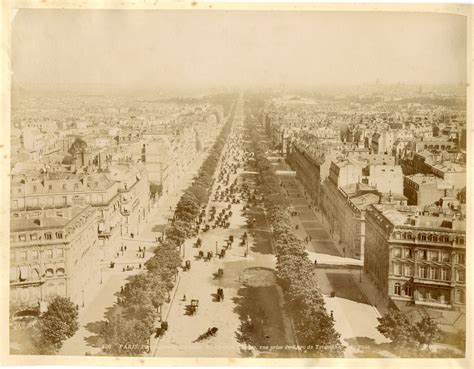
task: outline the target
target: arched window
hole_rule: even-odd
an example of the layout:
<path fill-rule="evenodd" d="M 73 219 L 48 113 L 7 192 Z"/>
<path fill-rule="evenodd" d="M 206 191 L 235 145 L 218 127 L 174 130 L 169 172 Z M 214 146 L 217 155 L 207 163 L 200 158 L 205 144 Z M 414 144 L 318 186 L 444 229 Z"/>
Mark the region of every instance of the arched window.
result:
<path fill-rule="evenodd" d="M 464 303 L 464 291 L 462 290 L 456 290 L 455 296 L 456 302 L 457 303 Z"/>
<path fill-rule="evenodd" d="M 435 242 L 438 242 L 438 236 L 437 235 L 433 235 L 432 239 L 434 243 Z"/>
<path fill-rule="evenodd" d="M 65 274 L 65 272 L 64 268 L 59 268 L 56 270 L 56 274 L 59 276 L 61 276 Z"/>
<path fill-rule="evenodd" d="M 397 295 L 401 295 L 401 287 L 400 283 L 395 283 L 394 288 L 394 294 Z"/>
<path fill-rule="evenodd" d="M 406 238 L 407 240 L 407 235 L 404 231 L 401 236 L 401 238 L 405 240 Z"/>
<path fill-rule="evenodd" d="M 47 268 L 45 271 L 45 276 L 48 277 L 52 277 L 54 274 L 54 270 L 51 268 Z"/>

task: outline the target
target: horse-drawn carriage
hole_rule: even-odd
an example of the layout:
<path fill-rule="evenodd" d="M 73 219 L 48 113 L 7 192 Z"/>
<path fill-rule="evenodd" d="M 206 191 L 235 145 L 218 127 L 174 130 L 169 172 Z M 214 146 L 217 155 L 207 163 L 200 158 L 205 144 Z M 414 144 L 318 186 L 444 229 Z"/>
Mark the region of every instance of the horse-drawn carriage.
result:
<path fill-rule="evenodd" d="M 199 300 L 195 299 L 192 299 L 190 304 L 186 306 L 187 314 L 189 315 L 193 315 L 197 312 L 199 304 Z"/>
<path fill-rule="evenodd" d="M 191 262 L 190 260 L 186 260 L 185 263 L 185 268 L 183 269 L 187 270 L 190 270 L 191 268 Z"/>
<path fill-rule="evenodd" d="M 224 300 L 224 293 L 222 288 L 218 288 L 217 291 L 217 300 L 220 302 Z"/>

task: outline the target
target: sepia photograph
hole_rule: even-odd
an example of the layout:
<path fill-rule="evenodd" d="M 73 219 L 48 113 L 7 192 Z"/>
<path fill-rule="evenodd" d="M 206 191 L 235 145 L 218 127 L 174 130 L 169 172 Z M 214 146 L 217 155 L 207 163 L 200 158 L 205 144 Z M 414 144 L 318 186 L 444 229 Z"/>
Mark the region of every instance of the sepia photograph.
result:
<path fill-rule="evenodd" d="M 2 112 L 2 243 L 4 323 L 0 333 L 9 362 L 39 363 L 99 363 L 104 359 L 219 359 L 256 366 L 296 359 L 294 366 L 348 365 L 386 365 L 380 360 L 423 359 L 424 365 L 464 368 L 472 364 L 469 280 L 470 202 L 468 195 L 471 121 L 471 8 L 467 6 L 425 7 L 413 12 L 408 4 L 395 9 L 334 7 L 233 6 L 210 2 L 142 8 L 98 1 L 66 7 L 45 2 L 28 1 L 3 7 L 3 69 L 5 97 Z"/>

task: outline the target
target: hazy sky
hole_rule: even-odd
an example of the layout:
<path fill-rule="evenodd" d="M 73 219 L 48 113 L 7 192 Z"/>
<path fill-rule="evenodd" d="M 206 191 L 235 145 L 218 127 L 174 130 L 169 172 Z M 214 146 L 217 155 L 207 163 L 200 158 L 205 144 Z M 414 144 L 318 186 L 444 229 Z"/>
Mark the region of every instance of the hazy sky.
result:
<path fill-rule="evenodd" d="M 462 16 L 406 13 L 253 12 L 199 11 L 121 11 L 35 10 L 21 9 L 15 16 L 12 26 L 12 58 L 13 80 L 19 83 L 97 83 L 133 85 L 170 85 L 183 86 L 239 84 L 347 84 L 374 82 L 377 78 L 384 82 L 433 83 L 457 83 L 466 81 L 466 21 Z"/>

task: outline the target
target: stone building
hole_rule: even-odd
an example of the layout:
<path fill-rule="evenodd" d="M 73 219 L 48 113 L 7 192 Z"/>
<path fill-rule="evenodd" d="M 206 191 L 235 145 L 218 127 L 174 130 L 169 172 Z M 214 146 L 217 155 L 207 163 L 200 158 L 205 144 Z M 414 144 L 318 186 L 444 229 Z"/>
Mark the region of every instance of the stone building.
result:
<path fill-rule="evenodd" d="M 90 206 L 75 206 L 59 211 L 55 209 L 25 212 L 20 217 L 11 219 L 10 245 L 10 281 L 11 301 L 18 308 L 29 308 L 44 304 L 56 295 L 70 298 L 72 302 L 82 306 L 87 298 L 87 293 L 92 283 L 99 283 L 100 273 L 97 231 L 98 214 L 96 210 Z"/>
<path fill-rule="evenodd" d="M 453 186 L 442 179 L 433 175 L 427 175 L 419 173 L 417 174 L 408 176 L 404 176 L 403 194 L 408 197 L 408 205 L 417 205 L 421 207 L 432 204 L 440 200 L 441 198 L 454 195 L 454 190 Z"/>
<path fill-rule="evenodd" d="M 383 204 L 375 204 L 368 207 L 366 214 L 366 233 L 364 270 L 374 282 L 381 293 L 395 302 L 401 302 L 405 305 L 422 305 L 436 308 L 465 310 L 465 275 L 466 271 L 465 254 L 466 250 L 465 239 L 465 221 L 462 215 L 453 213 L 448 216 L 440 216 L 424 215 L 419 211 L 418 207 Z"/>

